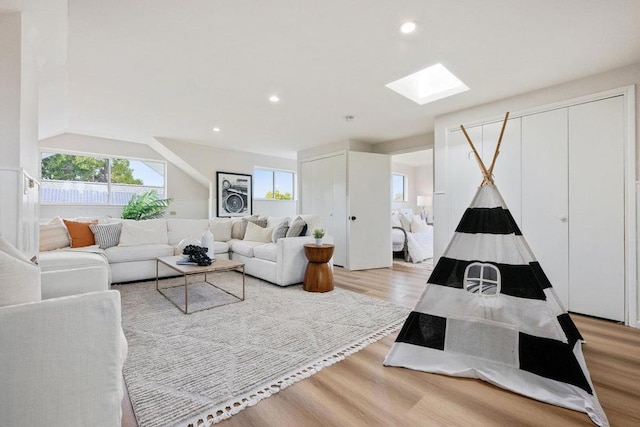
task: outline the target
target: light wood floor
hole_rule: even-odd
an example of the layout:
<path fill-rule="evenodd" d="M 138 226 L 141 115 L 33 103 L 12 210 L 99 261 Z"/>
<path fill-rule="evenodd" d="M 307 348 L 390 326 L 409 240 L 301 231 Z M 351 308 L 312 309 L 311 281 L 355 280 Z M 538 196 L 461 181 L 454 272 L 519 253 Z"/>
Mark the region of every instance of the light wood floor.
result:
<path fill-rule="evenodd" d="M 536 401 L 501 389 L 478 380 L 456 378 L 398 368 L 383 367 L 382 362 L 397 334 L 392 334 L 342 361 L 268 398 L 221 423 L 225 427 L 272 426 L 564 426 L 592 425 L 587 415 Z M 587 342 L 583 347 L 588 367 L 601 403 L 612 426 L 640 426 L 640 330 L 586 316 L 571 315 Z M 389 301 L 412 308 L 424 289 L 428 274 L 425 270 L 397 266 L 392 269 L 381 269 L 352 272 L 336 267 L 335 272 L 336 286 Z M 127 398 L 124 404 L 123 426 L 137 426 Z"/>

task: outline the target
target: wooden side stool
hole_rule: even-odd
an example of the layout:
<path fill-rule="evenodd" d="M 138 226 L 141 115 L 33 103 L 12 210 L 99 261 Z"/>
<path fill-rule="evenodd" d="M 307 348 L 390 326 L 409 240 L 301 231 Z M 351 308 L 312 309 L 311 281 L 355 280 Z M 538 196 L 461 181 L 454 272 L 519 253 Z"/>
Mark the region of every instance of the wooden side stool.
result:
<path fill-rule="evenodd" d="M 326 292 L 334 290 L 333 279 L 333 275 L 332 270 L 328 263 L 333 255 L 335 245 L 331 244 L 324 244 L 320 245 L 312 244 L 304 244 L 305 255 L 308 260 L 303 283 L 303 290 L 311 292 Z"/>

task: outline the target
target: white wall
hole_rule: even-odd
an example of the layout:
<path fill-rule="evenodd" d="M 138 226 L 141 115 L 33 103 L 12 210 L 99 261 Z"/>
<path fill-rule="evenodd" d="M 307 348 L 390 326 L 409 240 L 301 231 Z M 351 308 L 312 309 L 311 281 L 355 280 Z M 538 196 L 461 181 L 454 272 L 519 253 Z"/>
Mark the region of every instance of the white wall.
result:
<path fill-rule="evenodd" d="M 40 141 L 40 150 L 54 149 L 72 152 L 153 160 L 165 160 L 162 156 L 145 144 L 74 134 L 64 134 Z M 167 166 L 167 197 L 174 199 L 168 210 L 169 216 L 173 218 L 206 218 L 208 214 L 208 207 L 209 189 L 193 179 L 168 161 Z M 115 217 L 121 217 L 122 207 L 111 206 L 41 205 L 41 218 L 51 218 L 55 216 L 68 217 L 109 215 Z"/>
<path fill-rule="evenodd" d="M 445 144 L 446 132 L 448 128 L 494 118 L 498 120 L 502 117 L 506 111 L 520 111 L 530 109 L 587 95 L 627 86 L 640 84 L 640 64 L 629 66 L 551 87 L 482 105 L 437 117 L 435 121 L 435 144 L 434 155 L 435 177 L 435 212 L 436 218 L 440 216 L 439 211 L 443 211 L 442 218 L 447 217 L 445 209 L 448 204 L 446 192 L 448 187 L 446 168 L 441 166 L 446 161 Z M 635 106 L 635 114 L 636 180 L 640 172 L 640 98 L 636 93 Z M 440 253 L 448 238 L 448 224 L 444 220 L 439 227 L 437 220 L 434 229 L 436 246 Z M 640 305 L 640 289 L 636 283 L 636 307 Z M 640 328 L 640 318 L 636 322 Z M 636 235 L 636 242 L 640 241 Z M 640 221 L 638 216 L 636 223 Z M 436 257 L 441 254 L 435 253 Z"/>
<path fill-rule="evenodd" d="M 203 175 L 210 179 L 213 185 L 212 213 L 216 216 L 216 172 L 233 172 L 253 175 L 253 167 L 263 167 L 296 172 L 297 168 L 296 160 L 220 148 L 171 140 L 163 139 L 161 143 Z M 294 216 L 298 210 L 296 201 L 253 201 L 253 213 L 265 216 Z"/>

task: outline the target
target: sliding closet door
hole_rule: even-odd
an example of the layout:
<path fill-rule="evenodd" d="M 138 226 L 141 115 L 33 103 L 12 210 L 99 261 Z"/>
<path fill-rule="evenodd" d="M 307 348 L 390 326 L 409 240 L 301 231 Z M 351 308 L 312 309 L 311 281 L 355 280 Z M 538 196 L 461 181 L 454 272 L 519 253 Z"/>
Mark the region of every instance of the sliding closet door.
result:
<path fill-rule="evenodd" d="M 496 162 L 493 173 L 495 182 L 510 211 L 516 222 L 520 226 L 522 225 L 521 218 L 521 119 L 519 118 L 509 119 L 505 128 L 499 155 Z M 482 126 L 483 137 L 482 150 L 483 161 L 488 169 L 490 167 L 495 151 L 502 127 L 503 121 Z"/>
<path fill-rule="evenodd" d="M 455 130 L 450 133 L 449 146 L 450 169 L 449 186 L 449 201 L 450 205 L 449 214 L 449 234 L 447 241 L 451 238 L 466 209 L 469 207 L 477 190 L 483 179 L 481 171 L 475 158 L 472 150 L 461 130 Z M 482 126 L 466 128 L 466 130 L 479 153 L 482 156 Z"/>
<path fill-rule="evenodd" d="M 569 257 L 570 279 L 569 310 L 619 321 L 624 321 L 624 283 L 625 279 L 624 248 L 624 155 L 623 147 L 624 113 L 623 97 L 620 96 L 569 107 L 569 205 L 570 219 L 569 223 L 570 245 Z"/>
<path fill-rule="evenodd" d="M 569 270 L 568 249 L 569 245 L 568 214 L 568 156 L 567 109 L 564 108 L 522 117 L 522 231 L 533 252 L 550 280 L 557 295 L 567 309 L 569 302 Z"/>

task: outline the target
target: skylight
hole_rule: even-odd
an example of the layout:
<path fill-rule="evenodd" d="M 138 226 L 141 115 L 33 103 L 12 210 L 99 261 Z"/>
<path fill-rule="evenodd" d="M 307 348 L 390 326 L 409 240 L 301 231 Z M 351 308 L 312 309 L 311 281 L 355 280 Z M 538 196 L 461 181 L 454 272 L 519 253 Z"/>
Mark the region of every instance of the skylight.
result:
<path fill-rule="evenodd" d="M 469 90 L 467 86 L 447 69 L 442 64 L 438 63 L 390 83 L 385 86 L 421 105 L 454 95 Z"/>

